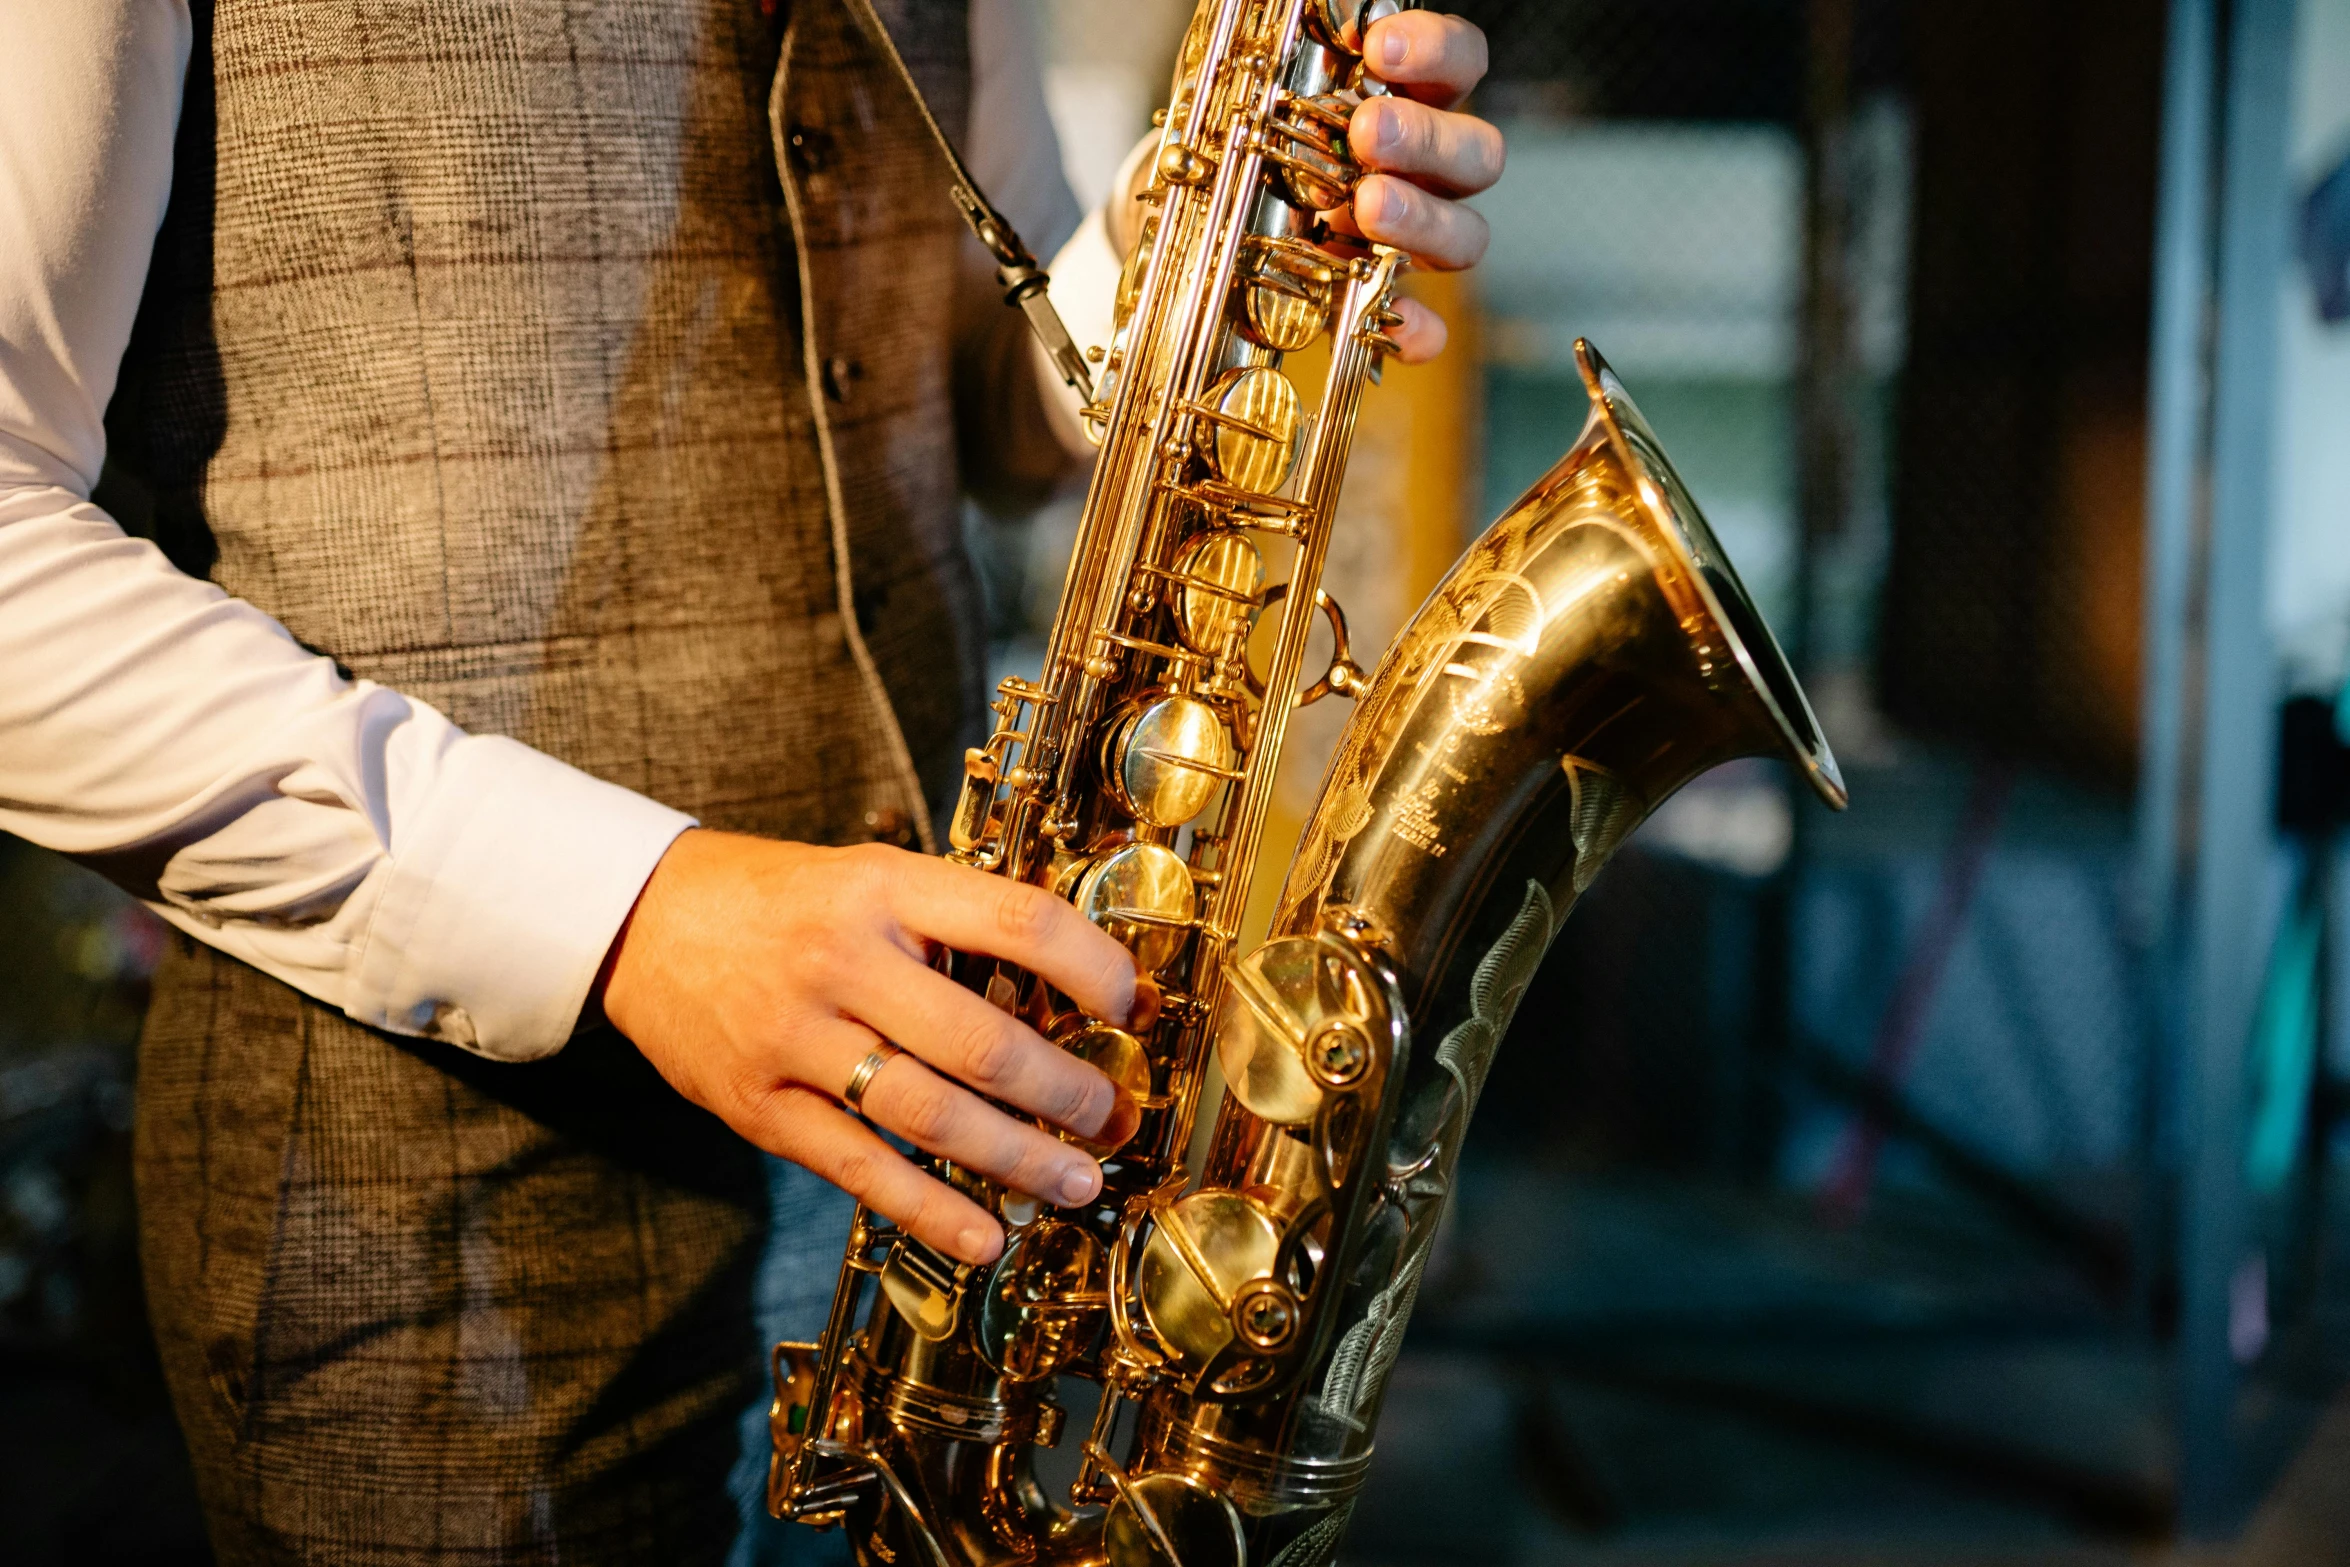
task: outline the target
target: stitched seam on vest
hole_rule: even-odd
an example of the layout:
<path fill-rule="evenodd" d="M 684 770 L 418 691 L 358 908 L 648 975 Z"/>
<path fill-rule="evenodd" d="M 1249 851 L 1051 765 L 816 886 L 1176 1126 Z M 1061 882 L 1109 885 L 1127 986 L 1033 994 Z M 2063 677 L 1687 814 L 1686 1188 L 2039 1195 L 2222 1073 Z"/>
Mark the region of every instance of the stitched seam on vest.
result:
<path fill-rule="evenodd" d="M 857 621 L 845 502 L 826 405 L 806 229 L 797 174 L 788 155 L 782 110 L 788 98 L 794 51 L 807 7 L 795 6 L 784 38 L 768 114 L 770 137 L 793 231 L 804 376 L 808 389 L 832 534 L 837 598 L 845 639 L 882 724 L 924 854 L 939 853 L 923 788 L 894 706 Z"/>

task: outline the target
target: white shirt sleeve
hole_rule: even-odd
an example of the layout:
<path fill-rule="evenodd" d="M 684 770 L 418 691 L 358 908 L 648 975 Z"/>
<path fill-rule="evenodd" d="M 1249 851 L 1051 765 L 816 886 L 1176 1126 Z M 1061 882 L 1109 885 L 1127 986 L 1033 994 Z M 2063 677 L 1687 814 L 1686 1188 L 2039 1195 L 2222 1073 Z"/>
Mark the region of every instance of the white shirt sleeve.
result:
<path fill-rule="evenodd" d="M 1075 229 L 1081 213 L 1065 174 L 1057 133 L 1045 100 L 1041 56 L 1030 0 L 971 0 L 969 25 L 973 80 L 968 132 L 963 149 L 965 162 L 979 188 L 1039 255 L 1058 249 Z"/>
<path fill-rule="evenodd" d="M 972 0 L 970 19 L 974 83 L 966 161 L 975 181 L 1038 255 L 1049 254 L 1050 296 L 1079 348 L 1108 344 L 1122 259 L 1113 248 L 1098 209 L 1080 219 L 1064 170 L 1058 138 L 1045 100 L 1040 54 L 1030 9 L 1025 0 Z M 1090 460 L 1095 449 L 1079 424 L 1079 400 L 1039 345 L 1032 343 L 1032 359 L 1055 435 L 1071 456 Z M 1122 190 L 1132 170 L 1132 158 L 1113 189 Z"/>
<path fill-rule="evenodd" d="M 88 501 L 104 455 L 103 412 L 112 393 L 170 187 L 173 138 L 192 35 L 185 0 L 79 0 L 0 7 L 0 48 L 10 63 L 10 91 L 0 95 L 0 828 L 79 858 L 115 877 L 173 924 L 375 1027 L 441 1039 L 504 1060 L 546 1056 L 568 1039 L 610 942 L 660 855 L 691 819 L 504 738 L 467 735 L 430 706 L 366 681 L 350 682 L 257 609 L 179 571 Z"/>
<path fill-rule="evenodd" d="M 1049 263 L 1050 296 L 1080 350 L 1098 346 L 1106 352 L 1114 335 L 1116 289 L 1126 261 L 1111 237 L 1104 206 L 1093 209 Z M 1085 457 L 1094 450 L 1080 420 L 1081 402 L 1074 388 L 1063 380 L 1040 344 L 1034 345 L 1033 358 L 1046 391 L 1048 413 L 1057 436 L 1072 453 Z M 1125 200 L 1140 160 L 1156 148 L 1159 135 L 1154 131 L 1143 137 L 1129 153 L 1112 182 L 1106 202 Z M 1094 366 L 1097 382 L 1101 373 L 1098 360 Z"/>

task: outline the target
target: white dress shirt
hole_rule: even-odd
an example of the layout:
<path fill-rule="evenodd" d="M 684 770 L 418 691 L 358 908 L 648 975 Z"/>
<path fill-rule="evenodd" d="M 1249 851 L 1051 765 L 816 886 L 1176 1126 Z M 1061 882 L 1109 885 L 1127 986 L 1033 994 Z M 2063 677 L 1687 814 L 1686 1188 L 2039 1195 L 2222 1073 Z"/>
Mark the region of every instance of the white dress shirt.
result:
<path fill-rule="evenodd" d="M 115 877 L 174 925 L 374 1027 L 445 1040 L 503 1060 L 544 1057 L 568 1039 L 613 936 L 686 816 L 503 737 L 469 735 L 428 705 L 368 681 L 347 680 L 258 609 L 178 570 L 88 500 L 105 456 L 103 423 L 169 193 L 173 142 L 192 34 L 185 0 L 17 0 L 0 10 L 11 87 L 0 98 L 0 828 L 75 857 Z M 1054 214 L 1070 211 L 1022 0 L 973 0 L 973 171 L 1018 226 L 1046 245 Z M 1080 343 L 1103 341 L 1117 264 L 1096 213 L 1054 260 L 1055 289 Z M 1082 451 L 1069 397 L 1053 400 L 1065 441 Z"/>

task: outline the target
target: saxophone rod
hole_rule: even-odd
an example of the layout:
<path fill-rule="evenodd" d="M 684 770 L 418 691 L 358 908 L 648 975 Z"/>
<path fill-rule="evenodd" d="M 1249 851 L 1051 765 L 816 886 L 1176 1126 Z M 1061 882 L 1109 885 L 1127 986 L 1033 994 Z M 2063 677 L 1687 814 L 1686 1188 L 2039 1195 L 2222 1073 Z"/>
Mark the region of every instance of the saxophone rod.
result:
<path fill-rule="evenodd" d="M 1317 592 L 1335 524 L 1335 494 L 1351 449 L 1352 428 L 1367 369 L 1377 351 L 1362 331 L 1366 317 L 1381 306 L 1401 255 L 1383 247 L 1351 282 L 1333 334 L 1334 351 L 1300 494 L 1314 522 L 1301 536 L 1273 664 L 1268 672 L 1257 745 L 1278 757 L 1291 711 L 1298 705 L 1295 694 L 1314 617 L 1318 611 Z M 1227 840 L 1226 854 L 1241 873 L 1217 887 L 1202 955 L 1212 972 L 1194 988 L 1207 999 L 1245 904 L 1253 862 L 1274 788 L 1274 768 L 1257 768 L 1243 790 Z"/>

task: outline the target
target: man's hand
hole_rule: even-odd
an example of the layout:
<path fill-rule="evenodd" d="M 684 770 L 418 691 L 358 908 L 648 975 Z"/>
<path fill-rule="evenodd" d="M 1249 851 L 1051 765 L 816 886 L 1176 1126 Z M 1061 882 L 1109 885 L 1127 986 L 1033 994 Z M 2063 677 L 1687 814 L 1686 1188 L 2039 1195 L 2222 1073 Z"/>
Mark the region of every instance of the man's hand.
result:
<path fill-rule="evenodd" d="M 828 849 L 697 830 L 681 836 L 661 861 L 615 945 L 602 998 L 606 1014 L 680 1091 L 760 1147 L 812 1169 L 941 1251 L 976 1263 L 994 1259 L 1004 1243 L 999 1225 L 976 1204 L 918 1170 L 838 1102 L 853 1073 L 885 1037 L 905 1048 L 872 1076 L 862 1104 L 871 1121 L 931 1153 L 1017 1190 L 1070 1206 L 1092 1200 L 1102 1184 L 1099 1166 L 1083 1152 L 984 1103 L 984 1093 L 1092 1140 L 1130 1126 L 1137 1112 L 1106 1077 L 927 966 L 928 943 L 1003 957 L 1045 978 L 1096 1017 L 1123 1023 L 1132 1005 L 1136 971 L 1126 948 L 1044 890 L 888 847 Z"/>
<path fill-rule="evenodd" d="M 1371 73 L 1390 88 L 1389 94 L 1364 101 L 1352 114 L 1347 139 L 1354 158 L 1371 172 L 1359 182 L 1351 207 L 1321 214 L 1333 234 L 1389 244 L 1408 253 L 1418 265 L 1435 270 L 1466 270 L 1483 258 L 1491 234 L 1484 218 L 1459 199 L 1489 189 L 1501 176 L 1505 159 L 1504 139 L 1493 125 L 1454 108 L 1481 80 L 1489 64 L 1485 36 L 1473 23 L 1456 16 L 1416 10 L 1389 15 L 1371 24 L 1364 37 L 1364 57 Z M 1131 155 L 1124 200 L 1112 202 L 1105 216 L 1110 240 L 1121 259 L 1132 252 L 1144 217 L 1140 196 L 1153 178 L 1154 133 Z M 1418 301 L 1400 297 L 1395 306 L 1405 321 L 1391 331 L 1405 363 L 1425 362 L 1443 351 L 1448 335 L 1444 320 Z"/>
<path fill-rule="evenodd" d="M 1366 100 L 1352 115 L 1347 141 L 1354 157 L 1372 172 L 1358 183 L 1351 210 L 1324 215 L 1334 230 L 1394 246 L 1432 270 L 1460 270 L 1482 259 L 1491 235 L 1483 217 L 1457 199 L 1483 191 L 1498 181 L 1504 167 L 1504 140 L 1491 124 L 1453 109 L 1484 76 L 1488 61 L 1484 33 L 1464 18 L 1425 11 L 1405 11 L 1374 22 L 1364 33 L 1364 57 L 1370 72 L 1392 89 L 1389 95 Z M 1417 301 L 1399 298 L 1395 308 L 1406 319 L 1392 333 L 1407 364 L 1434 358 L 1445 346 L 1448 332 L 1442 318 Z"/>

